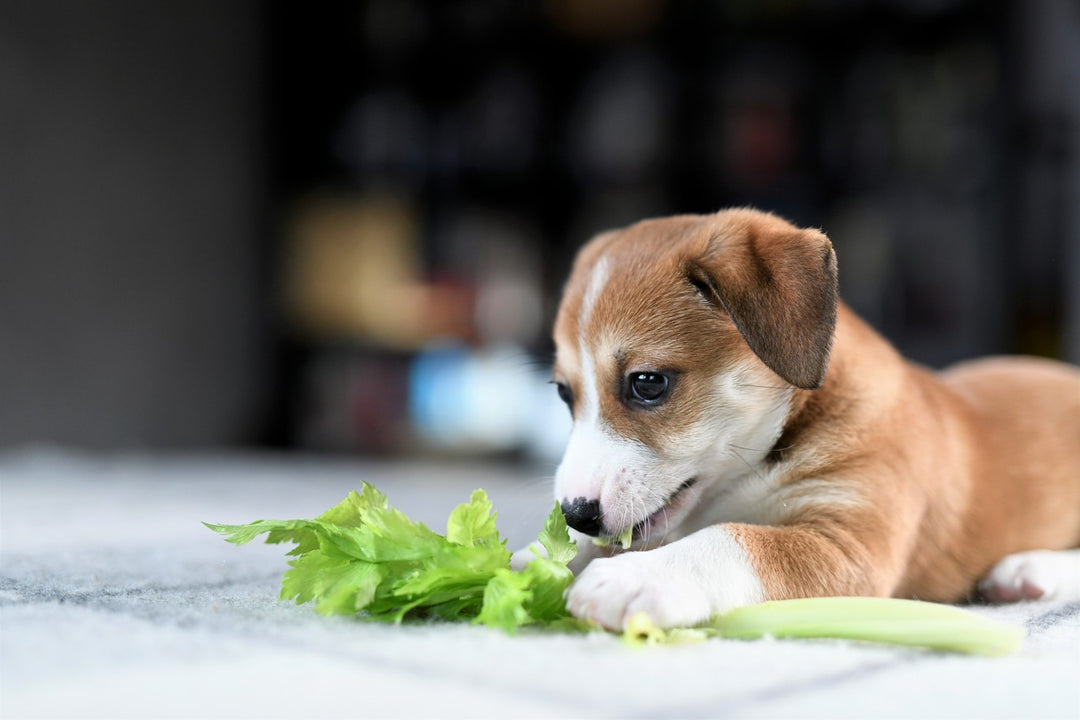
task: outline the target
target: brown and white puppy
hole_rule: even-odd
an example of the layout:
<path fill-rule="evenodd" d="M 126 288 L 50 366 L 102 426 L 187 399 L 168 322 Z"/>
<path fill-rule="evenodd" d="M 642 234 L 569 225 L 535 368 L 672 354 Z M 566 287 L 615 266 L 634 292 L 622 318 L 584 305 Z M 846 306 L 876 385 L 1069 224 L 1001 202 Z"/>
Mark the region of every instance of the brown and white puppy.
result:
<path fill-rule="evenodd" d="M 665 626 L 691 624 L 733 607 L 773 599 L 834 595 L 898 596 L 957 602 L 980 588 L 992 600 L 1080 596 L 1080 485 L 1080 370 L 1063 364 L 1033 359 L 989 359 L 936 374 L 908 362 L 838 300 L 836 259 L 828 238 L 765 213 L 744 209 L 647 221 L 596 237 L 578 255 L 557 316 L 555 380 L 574 417 L 573 430 L 554 487 L 582 550 L 567 605 L 575 615 L 618 629 L 638 610 Z M 587 537 L 616 538 L 630 528 L 634 538 L 629 552 L 597 548 Z"/>

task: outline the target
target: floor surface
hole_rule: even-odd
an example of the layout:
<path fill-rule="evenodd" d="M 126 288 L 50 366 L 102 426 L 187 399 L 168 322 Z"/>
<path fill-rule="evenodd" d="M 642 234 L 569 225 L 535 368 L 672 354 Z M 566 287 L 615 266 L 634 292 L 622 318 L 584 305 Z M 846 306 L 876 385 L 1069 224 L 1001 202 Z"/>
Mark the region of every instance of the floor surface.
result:
<path fill-rule="evenodd" d="M 261 518 L 314 517 L 367 479 L 389 495 L 394 506 L 440 530 L 450 510 L 478 486 L 487 489 L 500 513 L 499 526 L 515 546 L 533 539 L 552 502 L 544 471 L 450 463 L 386 464 L 277 456 L 89 456 L 37 450 L 0 456 L 0 716 L 71 718 L 617 718 L 1080 718 L 1080 604 L 1034 603 L 976 610 L 991 617 L 1027 625 L 1030 635 L 1018 654 L 990 659 L 840 641 L 713 641 L 685 646 L 630 648 L 608 635 L 570 636 L 526 632 L 516 636 L 469 625 L 386 626 L 319 616 L 311 608 L 277 601 L 284 547 L 255 544 L 235 548 L 199 522 L 242 523 Z"/>

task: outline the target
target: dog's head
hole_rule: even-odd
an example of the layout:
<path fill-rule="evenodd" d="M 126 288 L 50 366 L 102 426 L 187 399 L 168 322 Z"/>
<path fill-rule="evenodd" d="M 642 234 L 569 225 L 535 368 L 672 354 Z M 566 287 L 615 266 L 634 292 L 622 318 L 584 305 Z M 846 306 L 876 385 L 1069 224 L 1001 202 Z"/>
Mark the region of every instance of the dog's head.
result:
<path fill-rule="evenodd" d="M 828 238 L 815 230 L 801 230 L 774 216 L 750 210 L 730 210 L 707 216 L 683 216 L 647 221 L 596 237 L 578 254 L 556 319 L 554 380 L 573 417 L 573 428 L 565 456 L 556 473 L 555 491 L 571 526 L 588 535 L 619 536 L 631 528 L 642 545 L 674 528 L 703 497 L 725 491 L 766 457 L 781 433 L 796 388 L 813 389 L 823 384 L 834 334 L 838 301 L 835 256 Z"/>

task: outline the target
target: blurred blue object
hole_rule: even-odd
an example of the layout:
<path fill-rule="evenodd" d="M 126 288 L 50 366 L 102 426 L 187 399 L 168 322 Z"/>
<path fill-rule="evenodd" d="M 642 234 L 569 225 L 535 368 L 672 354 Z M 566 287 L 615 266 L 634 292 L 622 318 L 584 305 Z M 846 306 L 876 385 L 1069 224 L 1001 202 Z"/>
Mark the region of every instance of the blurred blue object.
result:
<path fill-rule="evenodd" d="M 569 418 L 548 381 L 548 374 L 521 350 L 512 346 L 489 347 L 471 351 L 461 345 L 435 347 L 419 353 L 411 366 L 409 384 L 409 404 L 411 421 L 425 443 L 442 450 L 477 452 L 506 452 L 523 450 L 536 460 L 553 461 L 562 453 L 569 430 Z"/>

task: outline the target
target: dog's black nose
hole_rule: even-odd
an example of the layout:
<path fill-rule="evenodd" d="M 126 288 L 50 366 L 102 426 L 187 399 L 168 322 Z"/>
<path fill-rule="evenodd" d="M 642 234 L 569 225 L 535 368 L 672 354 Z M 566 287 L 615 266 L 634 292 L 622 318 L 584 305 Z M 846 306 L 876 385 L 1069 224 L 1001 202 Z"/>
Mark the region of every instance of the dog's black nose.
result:
<path fill-rule="evenodd" d="M 601 522 L 602 518 L 599 500 L 588 500 L 582 496 L 570 501 L 561 502 L 561 508 L 569 526 L 589 536 L 598 536 L 602 526 Z"/>

